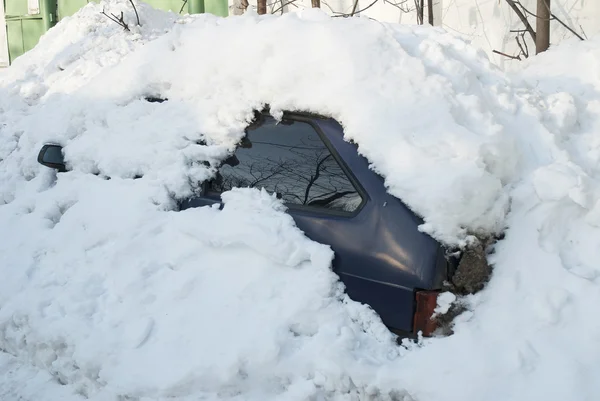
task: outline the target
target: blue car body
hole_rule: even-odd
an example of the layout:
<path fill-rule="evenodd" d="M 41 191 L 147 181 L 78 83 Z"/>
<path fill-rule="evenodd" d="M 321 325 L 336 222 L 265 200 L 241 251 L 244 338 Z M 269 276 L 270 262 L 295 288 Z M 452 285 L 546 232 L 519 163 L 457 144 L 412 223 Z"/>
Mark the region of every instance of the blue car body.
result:
<path fill-rule="evenodd" d="M 412 333 L 416 307 L 415 290 L 439 290 L 450 273 L 443 247 L 431 237 L 419 231 L 418 226 L 423 222 L 404 203 L 387 192 L 382 178 L 369 168 L 369 162 L 357 152 L 357 146 L 344 140 L 343 127 L 333 119 L 305 114 L 287 114 L 285 118 L 310 124 L 318 133 L 359 189 L 363 198 L 362 206 L 350 214 L 322 213 L 318 211 L 289 206 L 288 212 L 294 219 L 297 225 L 308 237 L 317 242 L 330 245 L 335 253 L 333 268 L 344 284 L 348 295 L 354 300 L 370 305 L 380 316 L 387 326 L 400 333 Z M 218 197 L 203 191 L 203 195 L 185 202 L 181 205 L 182 209 L 208 205 L 219 201 Z M 262 124 L 275 124 L 274 120 L 267 116 Z"/>

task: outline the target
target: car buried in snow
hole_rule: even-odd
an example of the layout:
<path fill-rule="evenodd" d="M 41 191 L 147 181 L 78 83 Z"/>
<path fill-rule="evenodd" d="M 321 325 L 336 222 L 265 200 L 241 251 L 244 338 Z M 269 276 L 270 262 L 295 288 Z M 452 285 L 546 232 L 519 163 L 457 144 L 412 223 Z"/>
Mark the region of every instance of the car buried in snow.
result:
<path fill-rule="evenodd" d="M 417 229 L 423 221 L 400 200 L 387 193 L 383 178 L 369 168 L 369 162 L 358 153 L 356 145 L 345 140 L 342 126 L 333 119 L 305 113 L 284 113 L 282 121 L 277 121 L 267 113 L 257 113 L 258 119 L 246 129 L 246 134 L 234 153 L 223 162 L 214 178 L 203 183 L 199 195 L 179 203 L 180 210 L 218 204 L 222 193 L 236 187 L 264 188 L 282 200 L 299 228 L 312 240 L 329 245 L 335 253 L 333 269 L 344 284 L 348 294 L 353 300 L 370 305 L 392 331 L 402 336 L 413 336 L 420 332 L 426 336 L 431 335 L 437 326 L 432 317 L 437 304 L 437 296 L 455 269 L 456 261 L 447 257 L 445 249 L 434 239 Z M 67 171 L 60 145 L 47 144 L 39 151 L 38 162 L 61 172 Z"/>

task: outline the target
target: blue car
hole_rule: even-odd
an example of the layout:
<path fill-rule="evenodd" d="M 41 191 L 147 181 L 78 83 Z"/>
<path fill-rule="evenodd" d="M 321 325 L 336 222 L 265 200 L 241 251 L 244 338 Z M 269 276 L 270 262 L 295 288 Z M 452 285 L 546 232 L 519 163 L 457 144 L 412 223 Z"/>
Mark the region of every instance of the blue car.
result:
<path fill-rule="evenodd" d="M 233 155 L 223 162 L 214 178 L 204 183 L 198 196 L 180 203 L 180 209 L 184 209 L 220 203 L 220 194 L 235 187 L 250 187 L 263 188 L 274 194 L 284 202 L 299 228 L 312 240 L 331 246 L 335 254 L 333 268 L 345 285 L 347 293 L 353 300 L 370 305 L 390 329 L 400 335 L 431 334 L 436 326 L 431 317 L 437 304 L 437 296 L 454 269 L 454 264 L 447 260 L 445 249 L 434 239 L 418 230 L 422 220 L 397 198 L 387 192 L 382 178 L 369 168 L 369 162 L 357 152 L 357 146 L 344 140 L 342 126 L 332 119 L 305 113 L 286 113 L 279 123 L 267 113 L 257 113 L 256 121 L 246 129 L 246 135 Z M 46 166 L 65 171 L 61 148 L 56 145 L 44 145 L 37 160 Z"/>

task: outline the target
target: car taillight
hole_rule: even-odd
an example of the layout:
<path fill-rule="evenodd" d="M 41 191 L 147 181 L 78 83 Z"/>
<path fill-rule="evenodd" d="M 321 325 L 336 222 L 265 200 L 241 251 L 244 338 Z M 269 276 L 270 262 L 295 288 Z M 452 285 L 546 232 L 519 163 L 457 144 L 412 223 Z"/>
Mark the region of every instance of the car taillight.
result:
<path fill-rule="evenodd" d="M 417 291 L 415 294 L 416 308 L 413 320 L 413 331 L 416 336 L 421 331 L 423 336 L 427 337 L 432 335 L 437 327 L 436 321 L 432 317 L 437 306 L 437 298 L 440 292 L 436 291 Z"/>

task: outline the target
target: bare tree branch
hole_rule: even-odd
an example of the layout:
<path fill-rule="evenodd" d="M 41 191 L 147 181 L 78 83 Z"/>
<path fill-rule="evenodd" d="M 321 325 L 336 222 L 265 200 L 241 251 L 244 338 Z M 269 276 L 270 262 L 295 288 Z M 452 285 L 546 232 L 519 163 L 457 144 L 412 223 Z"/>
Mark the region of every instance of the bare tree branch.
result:
<path fill-rule="evenodd" d="M 357 11 L 353 9 L 353 10 L 351 14 L 347 14 L 337 13 L 339 14 L 332 16 L 335 17 L 350 17 L 354 16 L 354 15 L 365 11 L 370 8 L 378 2 L 380 0 L 374 0 L 373 2 L 366 7 L 362 9 Z M 358 3 L 358 0 L 355 0 L 355 7 Z"/>
<path fill-rule="evenodd" d="M 184 0 L 184 1 L 180 10 L 179 13 L 180 14 L 182 13 L 184 9 L 188 2 L 188 0 Z"/>
<path fill-rule="evenodd" d="M 402 12 L 404 13 L 408 13 L 412 10 L 411 9 L 404 5 L 409 1 L 407 0 L 402 0 L 396 3 L 389 0 L 383 0 L 385 4 L 388 4 L 397 8 Z"/>
<path fill-rule="evenodd" d="M 532 12 L 523 6 L 521 2 L 517 0 L 505 0 L 510 3 L 514 3 L 518 4 L 525 12 L 533 17 L 544 20 L 550 21 L 555 20 L 581 40 L 585 40 L 585 38 L 583 37 L 571 28 L 553 13 L 550 13 L 550 17 L 548 18 L 542 18 L 538 17 L 538 15 Z"/>
<path fill-rule="evenodd" d="M 508 4 L 513 10 L 517 15 L 525 27 L 527 31 L 531 36 L 534 42 L 536 41 L 536 34 L 533 28 L 529 22 L 526 15 L 521 11 L 517 5 L 517 4 L 522 6 L 519 1 L 511 0 L 505 0 Z"/>
<path fill-rule="evenodd" d="M 321 3 L 322 4 L 326 6 L 330 11 L 331 13 L 335 13 L 335 10 L 326 2 L 328 1 L 322 0 Z"/>
<path fill-rule="evenodd" d="M 512 56 L 505 53 L 501 52 L 497 50 L 493 50 L 493 53 L 495 53 L 506 57 L 515 60 L 521 60 L 520 56 L 519 55 L 515 56 Z"/>
<path fill-rule="evenodd" d="M 529 51 L 526 40 L 525 40 L 524 36 L 526 32 L 527 31 L 524 31 L 520 33 L 522 34 L 516 36 L 515 38 L 520 50 L 522 55 L 526 58 L 530 57 L 529 56 Z"/>
<path fill-rule="evenodd" d="M 588 38 L 581 24 L 579 24 L 579 26 L 583 35 L 587 41 Z"/>
<path fill-rule="evenodd" d="M 112 21 L 123 27 L 126 31 L 130 31 L 130 30 L 128 26 L 124 21 L 124 15 L 122 11 L 120 17 L 116 15 L 111 13 L 111 15 L 106 14 L 106 13 L 104 9 L 101 14 L 105 15 L 107 17 Z"/>
<path fill-rule="evenodd" d="M 136 7 L 133 1 L 134 0 L 129 0 L 129 1 L 133 8 L 136 16 L 137 21 L 137 25 L 140 26 L 141 26 L 139 15 Z"/>
<path fill-rule="evenodd" d="M 285 0 L 281 0 L 281 4 L 282 3 L 280 7 L 272 11 L 271 13 L 276 13 L 280 11 L 283 13 L 284 7 L 289 5 L 293 5 L 297 7 L 294 3 L 296 2 L 296 0 L 292 0 L 285 2 L 283 1 Z"/>
<path fill-rule="evenodd" d="M 555 20 L 561 24 L 561 25 L 572 33 L 581 40 L 585 40 L 584 38 L 571 28 L 565 23 L 560 19 L 553 14 L 551 12 L 551 20 Z"/>
<path fill-rule="evenodd" d="M 359 0 L 355 0 L 353 6 L 352 11 L 350 15 L 353 16 L 355 15 L 356 11 L 358 6 Z"/>

